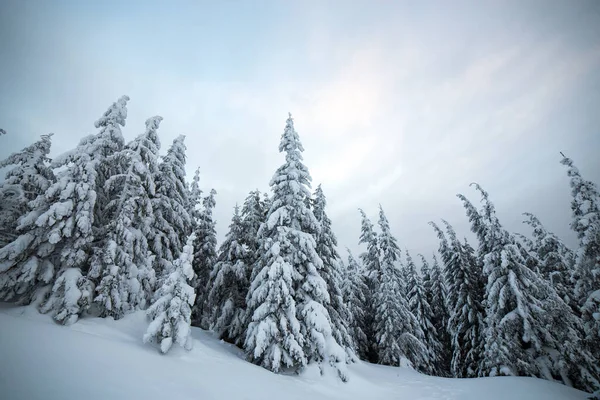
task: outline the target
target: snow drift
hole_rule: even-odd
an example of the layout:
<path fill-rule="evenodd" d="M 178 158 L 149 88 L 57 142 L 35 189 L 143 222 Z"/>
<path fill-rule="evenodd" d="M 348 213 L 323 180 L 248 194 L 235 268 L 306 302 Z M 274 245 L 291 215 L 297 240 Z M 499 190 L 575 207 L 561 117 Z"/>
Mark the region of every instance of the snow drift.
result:
<path fill-rule="evenodd" d="M 341 383 L 333 369 L 320 376 L 317 368 L 310 367 L 300 376 L 275 374 L 244 360 L 244 354 L 234 346 L 218 341 L 209 333 L 192 327 L 194 347 L 190 353 L 176 346 L 168 355 L 162 355 L 152 346 L 143 344 L 142 339 L 148 323 L 143 311 L 131 314 L 120 320 L 92 318 L 80 320 L 77 324 L 67 327 L 56 325 L 49 316 L 42 315 L 33 307 L 18 307 L 0 303 L 0 398 L 8 400 L 133 399 L 209 400 L 214 399 L 342 399 L 346 400 L 379 399 L 509 400 L 586 400 L 586 393 L 552 382 L 539 379 L 508 377 L 466 379 L 451 379 L 426 376 L 406 368 L 386 367 L 359 362 L 349 366 L 349 382 Z"/>

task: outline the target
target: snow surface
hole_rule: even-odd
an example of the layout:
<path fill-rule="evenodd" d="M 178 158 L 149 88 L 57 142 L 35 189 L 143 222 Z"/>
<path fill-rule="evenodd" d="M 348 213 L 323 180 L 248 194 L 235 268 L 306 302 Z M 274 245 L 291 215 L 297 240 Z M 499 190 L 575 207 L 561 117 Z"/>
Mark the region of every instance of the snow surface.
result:
<path fill-rule="evenodd" d="M 469 400 L 571 400 L 586 399 L 586 393 L 552 382 L 533 378 L 504 377 L 469 379 L 453 379 L 429 377 L 406 368 L 386 367 L 359 362 L 349 366 L 349 383 L 340 382 L 333 369 L 325 370 L 325 376 L 319 376 L 318 368 L 312 367 L 299 376 L 275 374 L 245 361 L 243 353 L 235 347 L 217 340 L 211 334 L 196 328 L 192 328 L 194 348 L 189 352 L 175 346 L 167 355 L 158 354 L 157 348 L 142 343 L 142 337 L 148 325 L 143 311 L 128 315 L 119 320 L 93 318 L 83 319 L 68 327 L 56 325 L 48 315 L 42 315 L 33 307 L 17 307 L 0 303 L 0 398 L 10 400 L 129 399 L 193 400 L 230 399 L 329 399 L 360 400 L 365 399 L 450 400 L 454 399 Z"/>

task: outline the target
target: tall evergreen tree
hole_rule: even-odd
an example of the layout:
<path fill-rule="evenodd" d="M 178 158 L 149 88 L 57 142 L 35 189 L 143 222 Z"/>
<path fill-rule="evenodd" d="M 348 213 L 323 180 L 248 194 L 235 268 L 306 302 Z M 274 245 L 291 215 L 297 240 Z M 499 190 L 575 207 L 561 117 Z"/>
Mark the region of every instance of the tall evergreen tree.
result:
<path fill-rule="evenodd" d="M 366 296 L 369 290 L 361 267 L 351 253 L 347 248 L 348 256 L 348 261 L 344 275 L 345 279 L 342 288 L 343 297 L 348 308 L 349 312 L 349 326 L 358 354 L 361 359 L 367 359 L 368 355 L 366 351 L 369 347 L 368 339 L 363 330 L 366 313 L 365 309 L 366 301 Z"/>
<path fill-rule="evenodd" d="M 368 340 L 361 345 L 359 342 L 358 353 L 363 355 L 370 362 L 376 363 L 378 359 L 378 348 L 375 337 L 374 324 L 374 317 L 376 313 L 374 296 L 377 291 L 378 286 L 381 276 L 380 249 L 378 242 L 377 233 L 373 230 L 373 225 L 362 209 L 358 209 L 361 215 L 361 234 L 359 240 L 359 244 L 365 244 L 368 249 L 359 256 L 362 263 L 365 280 L 369 290 L 365 294 L 365 317 L 361 328 Z"/>
<path fill-rule="evenodd" d="M 248 194 L 244 202 L 242 209 L 243 242 L 248 248 L 253 258 L 252 263 L 256 262 L 259 246 L 258 233 L 261 226 L 265 221 L 265 200 L 261 196 L 260 191 L 254 190 Z"/>
<path fill-rule="evenodd" d="M 17 228 L 19 218 L 26 213 L 27 203 L 22 188 L 17 185 L 10 185 L 5 182 L 0 186 L 0 249 L 18 237 Z"/>
<path fill-rule="evenodd" d="M 195 233 L 196 233 L 195 247 L 196 251 L 193 264 L 196 277 L 194 281 L 194 286 L 196 293 L 196 303 L 193 308 L 192 319 L 193 325 L 201 327 L 203 329 L 208 329 L 210 324 L 210 318 L 213 310 L 210 310 L 208 303 L 208 294 L 211 286 L 210 275 L 217 261 L 217 252 L 216 223 L 213 218 L 213 210 L 216 204 L 215 197 L 217 193 L 213 188 L 208 195 L 202 199 L 202 207 Z"/>
<path fill-rule="evenodd" d="M 485 294 L 486 314 L 484 375 L 516 375 L 537 376 L 552 380 L 554 376 L 560 376 L 564 383 L 588 390 L 598 384 L 597 375 L 597 366 L 593 364 L 591 355 L 581 349 L 580 322 L 550 284 L 529 267 L 531 261 L 526 259 L 527 253 L 522 251 L 515 238 L 503 229 L 496 215 L 494 207 L 487 194 L 479 185 L 475 186 L 482 196 L 483 208 L 479 215 L 483 221 L 484 227 L 480 241 L 487 241 L 486 247 L 491 251 L 484 256 L 483 272 L 488 276 Z M 467 208 L 468 213 L 474 208 L 469 204 Z"/>
<path fill-rule="evenodd" d="M 5 180 L 0 187 L 0 300 L 18 301 L 24 303 L 28 303 L 39 284 L 47 284 L 53 276 L 54 268 L 52 264 L 44 260 L 45 255 L 44 251 L 37 255 L 36 248 L 41 250 L 40 245 L 46 240 L 42 237 L 37 237 L 34 227 L 31 226 L 29 221 L 40 213 L 45 205 L 44 193 L 55 180 L 54 174 L 49 166 L 49 154 L 52 134 L 42 136 L 40 140 L 20 151 L 11 155 L 0 163 L 0 168 L 15 165 L 5 174 Z"/>
<path fill-rule="evenodd" d="M 349 312 L 343 297 L 342 290 L 343 281 L 342 276 L 342 263 L 339 255 L 336 249 L 337 245 L 337 239 L 331 228 L 331 222 L 325 210 L 327 203 L 326 199 L 320 184 L 315 191 L 315 197 L 312 203 L 313 212 L 319 224 L 319 229 L 316 235 L 316 249 L 317 253 L 323 262 L 323 267 L 319 272 L 327 284 L 327 288 L 331 302 L 324 304 L 331 319 L 333 335 L 338 344 L 345 348 L 348 355 L 349 359 L 353 359 L 355 346 L 350 331 L 348 323 L 350 318 Z"/>
<path fill-rule="evenodd" d="M 436 331 L 435 340 L 439 343 L 437 369 L 437 374 L 441 376 L 451 376 L 452 345 L 448 329 L 448 322 L 450 317 L 447 302 L 447 291 L 444 277 L 439 265 L 437 258 L 434 253 L 431 268 L 424 256 L 421 256 L 422 261 L 423 285 L 427 300 L 431 308 L 431 322 Z"/>
<path fill-rule="evenodd" d="M 110 199 L 104 184 L 116 171 L 112 157 L 123 149 L 124 142 L 120 127 L 125 125 L 128 96 L 123 96 L 113 104 L 95 124 L 100 132 L 82 139 L 75 149 L 56 158 L 52 164 L 54 168 L 64 167 L 63 171 L 57 176 L 57 182 L 50 186 L 45 195 L 48 208 L 36 218 L 35 225 L 41 228 L 50 245 L 54 246 L 60 252 L 53 265 L 60 265 L 57 280 L 40 310 L 44 312 L 52 312 L 56 321 L 63 323 L 73 323 L 89 306 L 91 302 L 87 298 L 92 284 L 85 279 L 94 278 L 93 270 L 89 270 L 89 259 L 93 251 L 104 238 L 107 224 L 111 217 L 106 207 Z"/>
<path fill-rule="evenodd" d="M 319 224 L 311 210 L 306 207 L 306 198 L 310 196 L 309 188 L 311 179 L 307 168 L 302 162 L 302 147 L 290 114 L 278 149 L 286 154 L 286 161 L 276 172 L 270 184 L 273 190 L 272 202 L 266 222 L 258 232 L 261 242 L 258 272 L 252 282 L 248 297 L 249 312 L 252 316 L 247 333 L 245 345 L 250 361 L 276 372 L 283 368 L 303 368 L 307 363 L 326 361 L 337 364 L 345 359 L 345 353 L 333 337 L 330 317 L 325 306 L 330 301 L 326 283 L 319 273 L 324 264 L 316 252 L 316 241 L 311 233 L 319 230 Z"/>
<path fill-rule="evenodd" d="M 18 236 L 17 227 L 19 217 L 31 211 L 30 202 L 34 201 L 38 196 L 42 195 L 55 180 L 53 172 L 49 165 L 51 160 L 47 157 L 50 151 L 52 134 L 42 135 L 38 141 L 18 152 L 12 154 L 4 160 L 0 161 L 0 168 L 13 167 L 6 172 L 4 181 L 0 185 L 0 249 Z"/>
<path fill-rule="evenodd" d="M 423 254 L 417 254 L 421 260 L 421 265 L 420 272 L 422 277 L 421 280 L 423 288 L 424 293 L 428 303 L 431 303 L 431 287 L 432 283 L 431 276 L 431 269 L 429 263 L 426 259 Z"/>
<path fill-rule="evenodd" d="M 474 257 L 474 251 L 470 246 L 461 244 L 450 224 L 444 221 L 450 241 L 446 237 L 443 231 L 434 223 L 430 222 L 440 240 L 439 252 L 445 267 L 446 282 L 448 283 L 448 301 L 449 311 L 448 330 L 451 336 L 452 350 L 451 370 L 454 377 L 475 377 L 479 374 L 483 353 L 482 333 L 484 320 L 482 301 L 483 295 L 482 275 Z"/>
<path fill-rule="evenodd" d="M 245 330 L 246 298 L 248 290 L 248 271 L 251 265 L 251 254 L 248 248 L 243 243 L 243 225 L 238 206 L 236 205 L 231 223 L 225 239 L 220 248 L 218 260 L 211 273 L 211 285 L 208 298 L 209 309 L 213 311 L 210 321 L 210 328 L 218 334 L 221 339 L 237 344 L 243 344 Z"/>
<path fill-rule="evenodd" d="M 264 213 L 264 217 L 266 221 L 266 218 L 269 213 L 271 206 L 272 202 L 272 198 L 268 196 L 270 195 L 269 194 L 265 192 L 264 194 L 263 192 L 263 197 Z"/>
<path fill-rule="evenodd" d="M 399 295 L 408 300 L 409 298 L 409 288 L 410 274 L 408 266 L 404 263 L 400 263 L 398 267 L 399 279 L 401 284 L 399 288 Z"/>
<path fill-rule="evenodd" d="M 379 248 L 377 233 L 374 231 L 372 222 L 368 218 L 363 210 L 359 209 L 361 216 L 361 233 L 359 241 L 359 244 L 365 244 L 368 250 L 360 255 L 360 259 L 362 262 L 369 281 L 376 282 L 380 280 L 381 269 L 380 262 L 380 246 Z"/>
<path fill-rule="evenodd" d="M 92 271 L 102 272 L 100 283 L 96 288 L 96 296 L 94 301 L 99 308 L 101 316 L 110 316 L 118 320 L 127 312 L 146 307 L 153 293 L 155 282 L 155 275 L 152 265 L 153 256 L 150 251 L 147 238 L 152 235 L 152 222 L 154 218 L 152 200 L 155 195 L 154 179 L 158 169 L 158 155 L 160 144 L 157 133 L 162 117 L 158 116 L 146 120 L 146 131 L 135 139 L 113 157 L 114 162 L 120 164 L 120 171 L 107 180 L 105 186 L 111 199 L 106 208 L 115 216 L 108 223 L 104 246 L 98 250 L 92 260 Z"/>
<path fill-rule="evenodd" d="M 258 263 L 261 252 L 261 242 L 258 235 L 261 225 L 266 221 L 266 217 L 268 210 L 268 196 L 265 194 L 262 198 L 259 189 L 249 192 L 244 202 L 242 210 L 242 242 L 248 249 L 249 264 L 247 280 L 252 282 L 260 270 Z M 246 312 L 244 327 L 246 329 L 252 318 L 252 316 L 247 307 Z M 245 331 L 241 337 L 246 337 Z"/>
<path fill-rule="evenodd" d="M 186 147 L 184 143 L 185 136 L 181 135 L 176 138 L 158 166 L 158 173 L 155 177 L 155 189 L 156 193 L 152 200 L 154 218 L 151 239 L 151 248 L 155 256 L 154 263 L 154 270 L 159 278 L 164 271 L 170 267 L 174 260 L 178 258 L 185 241 L 191 230 L 191 218 L 188 212 L 188 192 L 185 179 Z"/>
<path fill-rule="evenodd" d="M 406 268 L 408 272 L 408 279 L 407 284 L 408 300 L 411 313 L 413 314 L 423 335 L 422 341 L 426 349 L 425 363 L 422 367 L 422 371 L 431 374 L 436 374 L 438 371 L 438 366 L 440 362 L 441 345 L 437 338 L 438 334 L 432 322 L 433 313 L 430 305 L 428 301 L 423 282 L 417 271 L 413 259 L 407 250 L 406 261 Z"/>
<path fill-rule="evenodd" d="M 576 311 L 577 307 L 573 294 L 574 290 L 571 280 L 571 276 L 575 257 L 572 251 L 554 234 L 547 231 L 536 216 L 530 213 L 524 213 L 527 218 L 524 222 L 532 227 L 534 240 L 531 244 L 532 248 L 530 249 L 537 257 L 538 261 L 539 272 L 554 288 L 562 299 Z"/>
<path fill-rule="evenodd" d="M 192 350 L 193 342 L 191 336 L 191 307 L 194 303 L 195 292 L 189 283 L 193 276 L 192 262 L 193 258 L 193 233 L 188 239 L 186 244 L 176 260 L 166 268 L 160 280 L 159 288 L 156 293 L 151 306 L 147 309 L 147 315 L 151 321 L 143 338 L 144 343 L 155 342 L 159 344 L 161 353 L 167 353 L 175 342 L 187 350 Z"/>
<path fill-rule="evenodd" d="M 258 189 L 250 192 L 244 201 L 244 205 L 242 207 L 242 224 L 243 234 L 242 243 L 248 247 L 251 259 L 250 270 L 250 279 L 254 278 L 254 265 L 258 259 L 260 244 L 258 233 L 260 227 L 266 220 L 266 207 L 265 198 L 260 196 L 262 195 Z"/>
<path fill-rule="evenodd" d="M 192 228 L 195 231 L 201 216 L 202 191 L 200 187 L 200 168 L 197 168 L 192 179 L 188 196 L 188 213 L 190 217 Z"/>
<path fill-rule="evenodd" d="M 561 163 L 567 167 L 567 172 L 570 179 L 570 186 L 573 199 L 571 203 L 572 217 L 571 228 L 576 233 L 579 240 L 579 248 L 576 253 L 573 274 L 572 278 L 575 284 L 574 293 L 579 305 L 585 329 L 587 345 L 597 359 L 600 359 L 600 303 L 600 194 L 597 186 L 593 182 L 583 179 L 579 171 L 574 165 L 570 158 L 563 157 Z"/>
<path fill-rule="evenodd" d="M 110 200 L 104 188 L 105 182 L 113 175 L 115 166 L 111 162 L 114 155 L 123 149 L 124 141 L 121 130 L 127 116 L 126 104 L 130 97 L 123 96 L 107 110 L 95 124 L 100 133 L 83 138 L 75 149 L 56 158 L 52 164 L 54 168 L 67 167 L 58 177 L 58 181 L 48 189 L 46 196 L 50 204 L 50 209 L 40 216 L 36 223 L 47 224 L 50 228 L 51 241 L 57 243 L 61 242 L 61 266 L 68 268 L 83 268 L 90 255 L 90 246 L 93 242 L 97 233 L 103 233 L 108 217 L 105 218 L 105 207 Z"/>
<path fill-rule="evenodd" d="M 406 283 L 401 281 L 401 277 L 398 267 L 400 260 L 400 251 L 395 238 L 391 233 L 388 220 L 381 206 L 379 222 L 380 232 L 378 241 L 382 256 L 380 267 L 381 274 L 377 280 L 377 289 L 374 300 L 375 304 L 374 329 L 378 353 L 378 363 L 386 365 L 401 365 L 403 358 L 407 360 L 418 370 L 426 369 L 429 361 L 426 347 L 423 342 L 424 334 L 415 317 L 411 312 L 407 299 L 399 294 Z"/>

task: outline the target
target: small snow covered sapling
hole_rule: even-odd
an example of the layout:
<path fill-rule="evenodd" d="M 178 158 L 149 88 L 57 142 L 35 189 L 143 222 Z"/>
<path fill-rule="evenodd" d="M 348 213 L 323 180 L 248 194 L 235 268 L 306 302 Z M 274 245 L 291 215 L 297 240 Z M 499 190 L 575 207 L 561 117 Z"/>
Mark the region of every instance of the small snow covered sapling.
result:
<path fill-rule="evenodd" d="M 147 311 L 147 316 L 152 320 L 143 338 L 144 343 L 153 342 L 160 344 L 160 352 L 166 354 L 175 342 L 189 351 L 192 347 L 191 328 L 191 307 L 194 303 L 195 295 L 193 288 L 188 283 L 194 276 L 192 265 L 193 257 L 193 243 L 195 236 L 191 234 L 179 257 L 170 266 L 169 270 L 165 273 L 154 299 L 153 303 Z"/>

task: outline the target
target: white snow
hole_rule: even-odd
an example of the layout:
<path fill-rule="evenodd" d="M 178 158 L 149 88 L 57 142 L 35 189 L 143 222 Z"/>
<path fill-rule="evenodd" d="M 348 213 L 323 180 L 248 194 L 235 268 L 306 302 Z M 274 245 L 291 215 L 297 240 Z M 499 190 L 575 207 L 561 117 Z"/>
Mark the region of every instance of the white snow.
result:
<path fill-rule="evenodd" d="M 196 328 L 192 328 L 194 347 L 189 353 L 176 346 L 166 355 L 160 355 L 154 347 L 141 343 L 148 322 L 142 310 L 117 321 L 111 319 L 85 318 L 68 327 L 56 325 L 48 315 L 42 315 L 33 307 L 17 307 L 0 303 L 0 398 L 14 400 L 59 399 L 113 400 L 156 399 L 196 400 L 227 399 L 286 399 L 405 400 L 505 400 L 521 399 L 534 400 L 584 400 L 586 393 L 552 382 L 533 378 L 507 377 L 468 379 L 449 379 L 424 376 L 408 368 L 386 367 L 359 362 L 348 366 L 349 382 L 344 383 L 339 380 L 334 369 L 324 368 L 325 375 L 321 376 L 317 366 L 309 368 L 301 376 L 276 374 L 245 361 L 242 352 L 234 346 L 218 341 L 211 334 Z"/>

